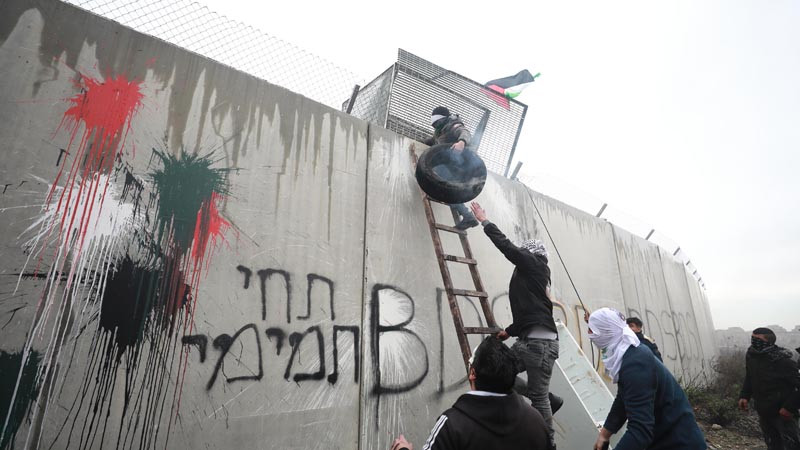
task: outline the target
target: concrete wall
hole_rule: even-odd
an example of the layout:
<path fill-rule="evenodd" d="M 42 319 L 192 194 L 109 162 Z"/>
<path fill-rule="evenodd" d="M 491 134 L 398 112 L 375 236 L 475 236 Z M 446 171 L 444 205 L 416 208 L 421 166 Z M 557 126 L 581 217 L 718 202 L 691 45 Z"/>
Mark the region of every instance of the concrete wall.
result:
<path fill-rule="evenodd" d="M 3 147 L 0 254 L 0 363 L 2 447 L 14 443 L 17 448 L 384 448 L 401 432 L 420 446 L 437 417 L 468 387 L 418 191 L 411 172 L 409 148 L 420 145 L 242 73 L 55 1 L 5 0 L 0 21 L 0 141 Z M 589 310 L 608 305 L 640 316 L 665 351 L 670 368 L 679 376 L 697 375 L 714 353 L 714 348 L 697 342 L 712 326 L 704 294 L 669 255 L 611 225 L 493 174 L 480 198 L 490 216 L 513 240 L 540 237 L 550 246 L 556 312 L 602 373 L 599 357 L 586 340 L 581 299 Z M 478 229 L 470 237 L 499 322 L 509 324 L 507 285 L 512 268 Z M 479 325 L 477 306 L 461 299 L 466 324 Z M 468 271 L 454 267 L 455 285 L 470 288 Z M 445 249 L 457 254 L 458 241 L 445 235 Z M 436 207 L 437 217 L 447 221 L 448 210 Z"/>

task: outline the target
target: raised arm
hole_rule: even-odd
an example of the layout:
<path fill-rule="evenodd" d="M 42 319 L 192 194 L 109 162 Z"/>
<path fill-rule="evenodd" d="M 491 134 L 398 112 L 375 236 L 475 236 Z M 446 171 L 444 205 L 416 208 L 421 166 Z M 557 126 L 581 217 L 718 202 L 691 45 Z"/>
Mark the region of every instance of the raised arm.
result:
<path fill-rule="evenodd" d="M 501 232 L 497 226 L 488 220 L 486 213 L 480 205 L 476 202 L 471 202 L 471 208 L 477 220 L 483 225 L 485 233 L 493 243 L 509 261 L 516 265 L 521 265 L 526 261 L 526 257 L 529 252 L 520 248 L 515 245 Z"/>

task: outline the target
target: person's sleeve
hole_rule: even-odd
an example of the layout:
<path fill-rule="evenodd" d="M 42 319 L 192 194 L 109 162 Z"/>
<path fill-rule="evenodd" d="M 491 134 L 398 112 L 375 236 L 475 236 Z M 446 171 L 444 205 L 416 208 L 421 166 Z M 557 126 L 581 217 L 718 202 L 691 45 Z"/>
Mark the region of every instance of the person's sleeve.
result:
<path fill-rule="evenodd" d="M 749 369 L 746 364 L 745 372 L 745 376 L 741 390 L 739 396 L 740 399 L 745 399 L 749 400 L 752 396 L 752 389 L 751 378 L 749 373 Z"/>
<path fill-rule="evenodd" d="M 518 337 L 520 332 L 519 328 L 516 324 L 513 323 L 504 329 L 510 336 Z"/>
<path fill-rule="evenodd" d="M 512 243 L 499 229 L 494 223 L 488 222 L 484 227 L 484 231 L 485 233 L 493 243 L 509 261 L 516 265 L 522 264 L 525 260 L 525 254 L 523 253 L 528 251 L 521 249 Z"/>
<path fill-rule="evenodd" d="M 471 139 L 471 135 L 470 131 L 466 128 L 467 127 L 463 125 L 453 130 L 455 131 L 457 135 L 457 139 L 455 140 L 463 140 L 467 146 L 468 144 L 469 146 Z"/>
<path fill-rule="evenodd" d="M 624 384 L 621 388 L 622 392 L 617 394 L 622 396 L 627 419 L 627 426 L 626 431 L 616 446 L 614 450 L 623 450 L 644 449 L 649 447 L 654 438 L 656 381 L 655 371 L 657 368 L 652 365 L 649 366 L 636 362 L 625 368 L 625 374 L 620 373 L 620 378 L 624 378 Z"/>
<path fill-rule="evenodd" d="M 448 426 L 448 416 L 444 414 L 441 415 L 432 429 L 428 438 L 422 448 L 422 450 L 458 450 L 457 442 L 453 440 L 457 437 L 457 433 L 453 433 L 452 426 Z"/>
<path fill-rule="evenodd" d="M 624 404 L 621 397 L 621 393 L 619 392 L 616 396 L 603 426 L 613 434 L 615 434 L 622 426 L 626 420 L 626 416 Z"/>
<path fill-rule="evenodd" d="M 651 341 L 651 349 L 652 349 L 655 356 L 663 363 L 663 359 L 659 349 L 657 345 L 654 341 Z"/>
<path fill-rule="evenodd" d="M 436 143 L 436 141 L 434 137 L 430 137 L 426 139 L 423 142 L 425 145 L 432 146 Z"/>
<path fill-rule="evenodd" d="M 786 408 L 791 411 L 800 410 L 800 390 L 797 390 L 792 397 L 791 408 Z"/>
<path fill-rule="evenodd" d="M 780 406 L 790 411 L 798 409 L 800 401 L 800 393 L 797 391 L 800 390 L 800 372 L 798 372 L 798 366 L 796 362 L 790 358 L 787 358 L 782 361 L 781 368 L 782 373 L 788 384 L 794 388 L 794 394 L 787 396 L 787 397 Z"/>

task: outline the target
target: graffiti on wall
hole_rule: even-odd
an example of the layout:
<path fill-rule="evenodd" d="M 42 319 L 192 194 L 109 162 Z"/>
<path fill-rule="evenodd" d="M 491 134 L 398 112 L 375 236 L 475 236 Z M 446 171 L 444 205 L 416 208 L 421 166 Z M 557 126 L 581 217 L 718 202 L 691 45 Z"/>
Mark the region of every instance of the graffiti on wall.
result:
<path fill-rule="evenodd" d="M 79 73 L 74 82 L 75 94 L 65 101 L 63 117 L 54 133 L 66 133 L 67 146 L 58 149 L 57 172 L 48 189 L 41 214 L 24 233 L 27 261 L 18 274 L 17 290 L 23 279 L 44 280 L 23 350 L 13 355 L 3 352 L 2 373 L 9 396 L 3 398 L 1 448 L 14 439 L 23 417 L 41 422 L 53 398 L 60 396 L 70 372 L 83 373 L 81 384 L 55 439 L 81 448 L 99 446 L 108 440 L 124 447 L 147 447 L 158 439 L 163 414 L 178 410 L 187 354 L 176 343 L 179 335 L 192 333 L 200 283 L 215 251 L 233 225 L 221 213 L 228 192 L 227 169 L 216 168 L 213 155 L 153 149 L 147 173 L 136 174 L 129 159 L 135 149 L 127 143 L 135 118 L 146 102 L 140 81 L 120 75 L 95 78 Z M 116 436 L 106 435 L 112 405 L 121 394 L 123 425 Z M 78 337 L 90 334 L 91 345 L 78 347 Z"/>

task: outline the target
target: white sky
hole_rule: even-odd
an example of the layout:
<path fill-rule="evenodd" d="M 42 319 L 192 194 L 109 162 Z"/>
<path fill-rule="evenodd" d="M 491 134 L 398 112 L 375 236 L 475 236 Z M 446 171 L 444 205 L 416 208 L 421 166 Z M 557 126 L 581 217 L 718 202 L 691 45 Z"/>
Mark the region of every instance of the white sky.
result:
<path fill-rule="evenodd" d="M 481 82 L 506 76 L 525 68 L 543 75 L 518 99 L 530 106 L 516 154 L 531 175 L 558 180 L 639 218 L 678 242 L 689 255 L 705 281 L 716 327 L 742 326 L 747 329 L 771 323 L 791 328 L 800 323 L 800 180 L 800 2 L 794 1 L 582 1 L 501 3 L 409 0 L 401 2 L 350 1 L 306 2 L 254 2 L 250 0 L 199 0 L 214 10 L 313 52 L 370 80 L 395 62 L 398 47 Z"/>

